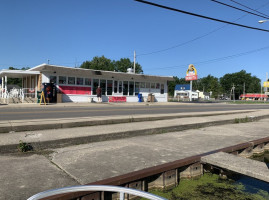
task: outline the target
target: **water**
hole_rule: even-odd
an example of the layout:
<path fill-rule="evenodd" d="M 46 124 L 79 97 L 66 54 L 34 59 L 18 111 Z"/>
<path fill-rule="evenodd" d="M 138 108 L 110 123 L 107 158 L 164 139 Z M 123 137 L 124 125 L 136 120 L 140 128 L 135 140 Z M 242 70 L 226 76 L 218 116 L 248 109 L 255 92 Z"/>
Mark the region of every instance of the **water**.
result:
<path fill-rule="evenodd" d="M 208 173 L 203 175 L 200 179 L 196 180 L 184 180 L 180 181 L 179 185 L 171 191 L 167 192 L 155 191 L 150 191 L 156 194 L 164 197 L 171 200 L 180 200 L 185 199 L 191 200 L 202 199 L 230 199 L 243 200 L 247 199 L 252 200 L 269 200 L 269 183 L 264 182 L 259 180 L 242 175 L 236 174 L 232 175 L 232 180 L 220 180 L 218 174 L 212 174 Z M 267 152 L 262 155 L 253 159 L 263 162 L 267 164 L 269 171 L 269 152 Z"/>

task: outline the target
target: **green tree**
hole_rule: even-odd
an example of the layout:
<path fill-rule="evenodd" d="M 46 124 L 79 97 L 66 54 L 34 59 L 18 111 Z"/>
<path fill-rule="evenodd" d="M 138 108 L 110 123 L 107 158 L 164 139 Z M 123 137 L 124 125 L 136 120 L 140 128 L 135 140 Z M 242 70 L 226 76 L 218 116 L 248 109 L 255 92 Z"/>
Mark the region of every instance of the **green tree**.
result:
<path fill-rule="evenodd" d="M 176 76 L 172 77 L 174 78 L 174 81 L 170 81 L 168 84 L 168 90 L 169 96 L 174 96 L 175 85 L 176 86 L 178 84 L 189 84 L 189 81 L 185 81 L 185 78 L 180 78 L 180 79 Z"/>
<path fill-rule="evenodd" d="M 114 71 L 114 67 L 113 62 L 109 59 L 103 56 L 99 57 L 98 58 L 97 56 L 93 58 L 92 61 L 87 61 L 83 62 L 81 66 L 79 67 L 81 68 L 90 69 L 99 70 L 110 71 Z"/>
<path fill-rule="evenodd" d="M 198 83 L 198 89 L 199 91 L 208 92 L 212 92 L 212 97 L 217 98 L 218 98 L 219 94 L 221 94 L 222 89 L 221 88 L 219 81 L 219 79 L 213 76 L 209 75 L 206 77 L 200 78 L 198 81 L 199 85 Z"/>
<path fill-rule="evenodd" d="M 87 61 L 83 62 L 80 68 L 91 69 L 97 70 L 112 71 L 123 72 L 127 72 L 128 67 L 129 68 L 133 68 L 133 62 L 131 62 L 129 58 L 122 58 L 118 61 L 111 60 L 103 56 L 100 57 L 96 56 L 91 61 Z M 142 66 L 138 63 L 136 63 L 136 73 L 140 73 L 139 74 L 143 73 Z"/>
<path fill-rule="evenodd" d="M 122 58 L 118 61 L 115 61 L 115 70 L 119 72 L 127 72 L 128 67 L 129 68 L 133 68 L 134 66 L 134 62 L 131 62 L 129 58 Z M 139 74 L 143 74 L 142 66 L 138 63 L 136 63 L 135 69 L 135 73 Z"/>
<path fill-rule="evenodd" d="M 223 87 L 223 92 L 227 94 L 228 96 L 231 92 L 231 90 L 234 84 L 235 87 L 235 97 L 237 100 L 242 93 L 243 95 L 244 89 L 244 85 L 245 87 L 245 93 L 258 93 L 260 92 L 260 88 L 261 80 L 255 76 L 251 76 L 251 73 L 247 73 L 244 69 L 239 72 L 229 74 L 225 74 L 224 76 L 220 78 L 220 82 L 222 89 Z"/>
<path fill-rule="evenodd" d="M 8 78 L 7 84 L 10 85 L 17 85 L 21 87 L 22 87 L 22 79 L 20 78 Z M 19 69 L 13 67 L 9 67 L 9 70 L 19 70 Z M 28 70 L 30 68 L 28 67 L 24 67 L 20 70 Z"/>

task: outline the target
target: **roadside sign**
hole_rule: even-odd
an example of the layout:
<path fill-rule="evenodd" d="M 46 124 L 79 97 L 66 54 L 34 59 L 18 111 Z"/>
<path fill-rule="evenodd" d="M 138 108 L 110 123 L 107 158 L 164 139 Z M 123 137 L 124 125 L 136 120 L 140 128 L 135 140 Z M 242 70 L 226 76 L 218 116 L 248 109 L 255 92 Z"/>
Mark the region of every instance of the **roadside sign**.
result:
<path fill-rule="evenodd" d="M 198 78 L 197 71 L 193 64 L 190 64 L 186 73 L 185 81 L 186 79 L 186 81 L 190 81 L 197 80 Z"/>
<path fill-rule="evenodd" d="M 267 82 L 264 82 L 263 87 L 269 87 L 269 81 L 265 81 Z"/>

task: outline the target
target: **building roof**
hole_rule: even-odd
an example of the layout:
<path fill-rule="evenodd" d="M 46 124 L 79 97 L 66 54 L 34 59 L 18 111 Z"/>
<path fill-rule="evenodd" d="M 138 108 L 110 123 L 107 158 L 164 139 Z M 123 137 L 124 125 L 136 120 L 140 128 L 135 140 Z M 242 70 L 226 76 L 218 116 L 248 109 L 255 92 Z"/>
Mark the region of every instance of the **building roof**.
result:
<path fill-rule="evenodd" d="M 20 70 L 1 70 L 0 73 L 0 77 L 8 76 L 6 77 L 11 78 L 22 78 L 29 75 L 36 75 L 41 73 L 37 71 Z"/>
<path fill-rule="evenodd" d="M 175 86 L 175 90 L 190 90 L 190 84 L 178 84 Z"/>
<path fill-rule="evenodd" d="M 75 68 L 62 66 L 50 65 L 46 64 L 42 64 L 28 70 L 26 71 L 31 71 L 48 72 L 60 75 L 60 74 L 65 75 L 82 76 L 102 76 L 102 78 L 109 79 L 117 79 L 117 78 L 122 80 L 127 79 L 127 80 L 132 79 L 140 81 L 152 80 L 157 81 L 163 80 L 161 81 L 172 81 L 175 79 L 171 76 L 156 76 L 140 74 L 128 73 L 120 72 L 106 71 L 89 69 L 79 68 Z"/>

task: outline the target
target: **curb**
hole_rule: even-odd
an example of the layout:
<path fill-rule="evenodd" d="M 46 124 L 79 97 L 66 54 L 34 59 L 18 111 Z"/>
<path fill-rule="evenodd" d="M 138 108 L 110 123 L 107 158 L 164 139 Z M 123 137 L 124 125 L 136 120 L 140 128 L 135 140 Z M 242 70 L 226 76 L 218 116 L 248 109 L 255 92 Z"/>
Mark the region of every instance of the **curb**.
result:
<path fill-rule="evenodd" d="M 227 120 L 223 120 L 208 122 L 192 124 L 174 126 L 168 127 L 164 127 L 152 129 L 147 129 L 136 131 L 136 130 L 113 133 L 109 134 L 109 133 L 101 135 L 94 135 L 82 137 L 72 138 L 68 138 L 56 140 L 30 143 L 34 150 L 37 151 L 48 149 L 61 148 L 69 146 L 83 144 L 87 144 L 97 142 L 113 140 L 119 139 L 128 138 L 139 136 L 144 136 L 158 134 L 164 134 L 162 133 L 181 131 L 206 127 L 215 126 L 221 125 L 232 124 L 236 123 L 234 118 Z M 12 144 L 10 145 L 4 145 L 0 146 L 0 153 L 9 153 L 16 152 L 18 144 Z M 253 117 L 250 122 L 257 121 L 265 118 L 269 118 L 269 115 L 265 115 L 263 116 Z M 244 118 L 238 118 L 243 120 Z"/>
<path fill-rule="evenodd" d="M 195 114 L 181 115 L 173 115 L 150 117 L 132 117 L 116 119 L 96 120 L 75 121 L 75 119 L 71 122 L 62 122 L 60 121 L 65 119 L 57 119 L 57 121 L 51 121 L 45 124 L 38 124 L 38 122 L 26 125 L 25 124 L 21 125 L 12 125 L 13 122 L 8 122 L 4 125 L 9 124 L 8 126 L 0 126 L 0 134 L 7 134 L 10 132 L 34 131 L 41 130 L 57 129 L 66 128 L 82 127 L 89 126 L 116 124 L 124 123 L 139 122 L 147 121 L 164 120 L 179 118 L 200 117 L 214 116 L 223 115 L 238 114 L 238 112 L 231 112 L 227 113 L 223 112 L 224 113 L 199 114 L 193 115 Z M 244 112 L 239 112 L 242 113 L 249 113 L 254 111 L 242 111 Z"/>

